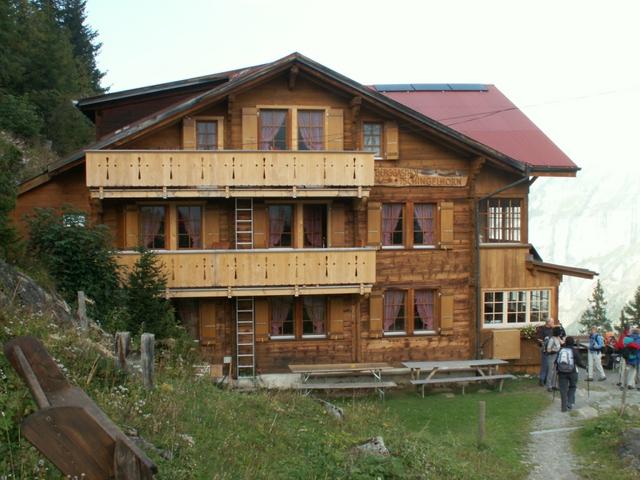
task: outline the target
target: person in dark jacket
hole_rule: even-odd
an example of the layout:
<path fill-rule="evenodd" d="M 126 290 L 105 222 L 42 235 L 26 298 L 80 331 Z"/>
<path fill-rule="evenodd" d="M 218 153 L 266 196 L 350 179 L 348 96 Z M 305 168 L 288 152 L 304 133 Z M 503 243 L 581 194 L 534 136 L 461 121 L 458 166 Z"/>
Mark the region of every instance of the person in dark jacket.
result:
<path fill-rule="evenodd" d="M 547 339 L 552 336 L 553 323 L 553 319 L 547 319 L 545 325 L 539 328 L 536 335 L 538 344 L 539 344 L 540 348 L 541 355 L 540 362 L 539 385 L 544 386 L 547 380 L 548 370 L 548 365 L 545 346 Z"/>
<path fill-rule="evenodd" d="M 569 335 L 565 340 L 565 344 L 558 354 L 556 364 L 561 401 L 561 411 L 565 412 L 572 409 L 575 403 L 575 394 L 577 386 L 578 376 L 578 372 L 577 367 L 586 368 L 586 366 L 580 357 L 575 346 L 575 339 Z M 571 371 L 562 371 L 561 361 L 566 357 L 562 354 L 565 349 L 567 354 L 572 356 L 573 367 Z"/>

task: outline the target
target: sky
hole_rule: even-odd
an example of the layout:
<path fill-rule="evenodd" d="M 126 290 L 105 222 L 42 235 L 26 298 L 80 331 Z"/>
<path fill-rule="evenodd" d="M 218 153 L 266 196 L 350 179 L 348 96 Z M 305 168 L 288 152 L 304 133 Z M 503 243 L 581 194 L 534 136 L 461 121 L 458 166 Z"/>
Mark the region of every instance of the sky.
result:
<path fill-rule="evenodd" d="M 493 83 L 516 104 L 582 169 L 577 179 L 550 178 L 534 183 L 531 196 L 549 196 L 552 200 L 566 189 L 587 191 L 586 184 L 603 183 L 614 189 L 621 176 L 640 175 L 640 160 L 635 143 L 639 131 L 640 91 L 640 1 L 634 0 L 472 0 L 392 0 L 326 0 L 319 2 L 276 0 L 178 0 L 88 0 L 88 23 L 98 31 L 102 46 L 97 65 L 107 73 L 102 84 L 114 91 L 188 78 L 273 61 L 295 50 L 363 84 L 400 83 Z M 601 266 L 586 253 L 581 257 L 556 249 L 551 229 L 531 227 L 531 239 L 545 260 L 598 270 Z M 605 231 L 574 231 L 568 241 L 576 243 L 586 236 L 602 245 L 610 244 L 616 228 Z M 545 222 L 544 212 L 530 221 Z M 588 295 L 589 281 L 579 294 Z"/>

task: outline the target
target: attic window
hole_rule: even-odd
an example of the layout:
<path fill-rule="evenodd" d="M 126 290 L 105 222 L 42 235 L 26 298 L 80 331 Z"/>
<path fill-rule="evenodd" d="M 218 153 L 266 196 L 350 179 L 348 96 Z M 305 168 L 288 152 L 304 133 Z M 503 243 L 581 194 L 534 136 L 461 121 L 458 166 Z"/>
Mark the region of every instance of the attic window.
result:
<path fill-rule="evenodd" d="M 196 150 L 217 150 L 218 146 L 217 138 L 218 136 L 218 121 L 196 121 L 197 143 Z"/>
<path fill-rule="evenodd" d="M 383 129 L 382 124 L 378 123 L 369 123 L 365 122 L 363 126 L 363 131 L 364 141 L 363 143 L 365 151 L 373 152 L 376 158 L 382 157 L 382 137 Z"/>

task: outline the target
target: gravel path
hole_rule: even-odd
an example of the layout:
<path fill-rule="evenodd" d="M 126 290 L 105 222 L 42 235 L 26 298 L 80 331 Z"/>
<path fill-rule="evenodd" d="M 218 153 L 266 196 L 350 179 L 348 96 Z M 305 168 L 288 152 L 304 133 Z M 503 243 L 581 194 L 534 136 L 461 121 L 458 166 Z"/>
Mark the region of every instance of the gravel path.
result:
<path fill-rule="evenodd" d="M 587 383 L 582 380 L 586 377 L 584 371 L 580 369 L 580 378 L 576 395 L 576 404 L 572 413 L 561 413 L 559 392 L 556 392 L 555 401 L 535 419 L 532 426 L 531 439 L 528 450 L 528 463 L 533 466 L 528 480 L 579 480 L 578 469 L 579 461 L 572 451 L 570 438 L 574 430 L 579 427 L 583 420 L 597 416 L 598 412 L 620 407 L 621 390 L 614 384 L 617 380 L 617 372 L 606 371 L 608 376 L 606 381 L 590 383 L 590 392 L 587 391 Z M 640 391 L 628 391 L 627 404 L 637 406 L 640 402 Z"/>

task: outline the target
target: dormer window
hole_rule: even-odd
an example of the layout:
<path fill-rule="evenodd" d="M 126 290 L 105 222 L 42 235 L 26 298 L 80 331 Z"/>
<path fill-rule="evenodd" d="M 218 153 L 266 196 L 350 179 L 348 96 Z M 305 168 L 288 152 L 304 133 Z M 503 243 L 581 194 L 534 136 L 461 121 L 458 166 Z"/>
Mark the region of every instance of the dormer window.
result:
<path fill-rule="evenodd" d="M 261 109 L 259 115 L 259 122 L 260 126 L 259 131 L 259 148 L 262 150 L 287 150 L 288 148 L 287 110 L 265 109 Z"/>

